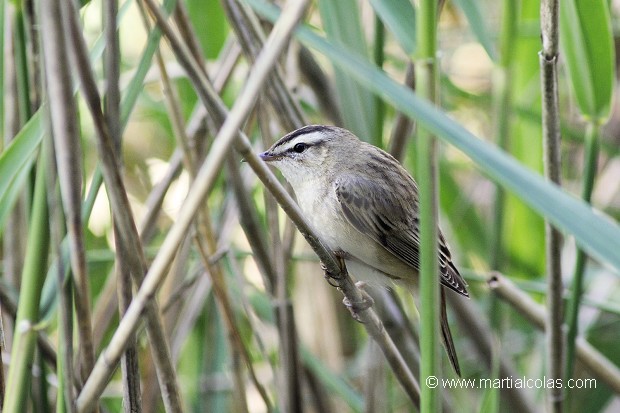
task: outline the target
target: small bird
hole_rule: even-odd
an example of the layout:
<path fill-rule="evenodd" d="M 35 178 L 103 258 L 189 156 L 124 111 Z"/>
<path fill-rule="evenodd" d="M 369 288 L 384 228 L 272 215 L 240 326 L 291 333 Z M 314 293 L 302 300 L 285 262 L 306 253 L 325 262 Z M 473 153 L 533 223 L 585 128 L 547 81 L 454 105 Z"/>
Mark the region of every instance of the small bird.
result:
<path fill-rule="evenodd" d="M 279 169 L 294 190 L 299 206 L 316 233 L 331 250 L 341 252 L 348 270 L 358 279 L 381 285 L 397 284 L 403 286 L 413 293 L 418 278 L 420 241 L 419 234 L 419 201 L 417 184 L 406 170 L 393 156 L 370 144 L 362 141 L 348 130 L 332 126 L 309 125 L 288 133 L 260 155 L 261 159 Z M 455 372 L 460 376 L 459 364 L 447 319 L 445 289 L 450 289 L 469 298 L 466 284 L 451 259 L 451 254 L 440 230 L 438 255 L 441 285 L 441 327 L 443 343 Z"/>

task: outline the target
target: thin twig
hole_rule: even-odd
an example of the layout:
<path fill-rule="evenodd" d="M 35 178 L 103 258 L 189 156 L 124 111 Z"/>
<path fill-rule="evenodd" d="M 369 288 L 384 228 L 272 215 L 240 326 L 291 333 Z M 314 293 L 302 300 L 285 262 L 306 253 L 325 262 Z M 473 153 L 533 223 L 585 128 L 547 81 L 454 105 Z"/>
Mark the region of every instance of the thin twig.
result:
<path fill-rule="evenodd" d="M 117 29 L 117 23 L 118 5 L 117 0 L 106 0 L 103 5 L 103 22 L 106 40 L 106 48 L 104 52 L 104 74 L 106 79 L 104 100 L 106 105 L 104 114 L 107 125 L 118 159 L 121 160 L 121 139 L 122 127 L 120 117 L 120 103 L 121 99 L 119 83 L 120 73 L 120 47 Z M 123 408 L 126 413 L 140 413 L 142 409 L 139 363 L 136 337 L 134 336 L 123 355 L 121 361 L 121 367 L 123 387 Z M 118 235 L 114 240 L 117 253 L 116 257 L 115 268 L 117 284 L 118 309 L 121 318 L 131 302 L 132 294 L 131 276 L 129 268 L 127 253 Z M 118 227 L 115 219 L 113 232 L 118 233 Z"/>
<path fill-rule="evenodd" d="M 560 185 L 560 132 L 557 71 L 557 65 L 559 48 L 558 33 L 558 0 L 542 0 L 540 8 L 542 50 L 539 55 L 541 74 L 542 106 L 543 144 L 545 177 L 555 183 Z M 546 250 L 548 289 L 547 298 L 548 315 L 547 320 L 547 342 L 548 362 L 547 373 L 550 379 L 563 379 L 563 357 L 565 341 L 562 329 L 563 315 L 561 260 L 562 235 L 559 231 L 546 220 Z M 559 413 L 562 409 L 564 394 L 562 387 L 550 387 L 548 391 L 548 402 L 552 411 Z"/>
<path fill-rule="evenodd" d="M 81 213 L 82 200 L 81 196 L 82 180 L 81 161 L 82 157 L 77 116 L 77 107 L 73 93 L 69 56 L 65 47 L 66 41 L 60 17 L 60 0 L 51 0 L 51 4 L 42 5 L 41 13 L 47 27 L 42 40 L 44 46 L 46 82 L 48 93 L 51 127 L 52 127 L 62 201 L 67 223 L 70 262 L 75 284 L 75 302 L 80 344 L 80 355 L 82 359 L 80 364 L 81 380 L 85 379 L 92 369 L 95 357 L 92 336 L 90 293 L 87 270 Z"/>

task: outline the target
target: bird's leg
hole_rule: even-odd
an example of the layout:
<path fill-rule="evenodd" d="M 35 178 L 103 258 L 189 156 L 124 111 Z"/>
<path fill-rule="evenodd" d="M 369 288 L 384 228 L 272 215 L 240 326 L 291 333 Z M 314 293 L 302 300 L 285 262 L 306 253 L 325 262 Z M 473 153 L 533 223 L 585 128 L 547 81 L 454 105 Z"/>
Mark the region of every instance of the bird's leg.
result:
<path fill-rule="evenodd" d="M 328 283 L 333 287 L 337 288 L 339 287 L 338 282 L 342 280 L 342 276 L 339 274 L 334 274 L 330 271 L 328 269 L 325 264 L 321 262 L 321 267 L 324 272 L 324 276 Z M 339 265 L 341 272 L 346 271 L 345 257 L 346 258 L 348 254 L 341 250 L 335 250 L 334 254 L 339 263 Z"/>
<path fill-rule="evenodd" d="M 322 269 L 324 273 L 324 277 L 328 283 L 329 284 L 333 287 L 338 288 L 337 280 L 341 278 L 330 271 L 328 269 L 325 264 L 322 261 L 320 264 Z"/>
<path fill-rule="evenodd" d="M 343 303 L 349 310 L 353 318 L 358 322 L 362 322 L 359 313 L 369 308 L 374 304 L 374 300 L 372 298 L 365 290 L 366 283 L 362 281 L 358 281 L 355 285 L 359 289 L 362 299 L 358 301 L 353 302 L 346 297 L 343 299 Z M 345 279 L 347 270 L 345 260 L 350 257 L 347 253 L 341 250 L 335 250 L 334 254 L 338 261 L 341 271 L 339 274 L 334 274 L 328 270 L 324 263 L 321 263 L 325 278 L 330 285 L 339 289 L 342 290 L 341 282 Z"/>
<path fill-rule="evenodd" d="M 362 297 L 362 301 L 352 302 L 346 297 L 343 300 L 343 304 L 347 307 L 351 314 L 354 319 L 359 322 L 362 322 L 359 315 L 359 312 L 366 310 L 371 307 L 374 303 L 373 298 L 364 290 L 367 284 L 363 281 L 359 281 L 354 284 L 359 290 Z"/>

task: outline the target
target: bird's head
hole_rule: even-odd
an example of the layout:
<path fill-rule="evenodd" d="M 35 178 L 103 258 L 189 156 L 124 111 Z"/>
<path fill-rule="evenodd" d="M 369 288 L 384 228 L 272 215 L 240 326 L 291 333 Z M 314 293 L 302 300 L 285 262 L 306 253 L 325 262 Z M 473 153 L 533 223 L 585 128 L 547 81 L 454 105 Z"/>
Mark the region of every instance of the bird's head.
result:
<path fill-rule="evenodd" d="M 279 169 L 287 180 L 294 186 L 296 182 L 314 177 L 333 174 L 335 168 L 342 168 L 356 152 L 361 142 L 357 137 L 347 130 L 333 126 L 315 125 L 309 125 L 296 130 L 284 136 L 276 142 L 266 151 L 259 155 L 261 159 Z"/>

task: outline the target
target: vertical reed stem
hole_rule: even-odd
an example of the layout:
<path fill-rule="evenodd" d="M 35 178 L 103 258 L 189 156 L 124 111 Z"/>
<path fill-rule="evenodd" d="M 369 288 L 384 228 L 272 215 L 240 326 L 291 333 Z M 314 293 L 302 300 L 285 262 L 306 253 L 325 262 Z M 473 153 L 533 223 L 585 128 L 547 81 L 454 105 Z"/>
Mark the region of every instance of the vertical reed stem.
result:
<path fill-rule="evenodd" d="M 541 71 L 543 140 L 545 177 L 555 183 L 560 185 L 560 129 L 558 96 L 557 65 L 559 44 L 558 37 L 558 9 L 559 5 L 557 0 L 542 0 L 541 7 L 542 50 L 539 54 Z M 561 245 L 562 241 L 560 232 L 547 221 L 546 226 L 546 247 L 548 287 L 547 292 L 547 316 L 546 320 L 547 344 L 547 377 L 554 380 L 562 378 L 564 339 L 562 331 L 562 297 L 563 289 L 561 275 Z M 548 388 L 548 400 L 549 410 L 555 412 L 562 412 L 563 392 L 559 387 Z"/>
<path fill-rule="evenodd" d="M 439 376 L 439 320 L 440 308 L 437 253 L 438 247 L 438 197 L 437 148 L 435 139 L 431 132 L 423 128 L 418 128 L 417 171 L 420 196 L 420 297 L 421 301 L 420 316 L 420 341 L 421 359 L 420 382 L 426 384 L 427 378 Z M 417 89 L 419 94 L 431 102 L 437 102 L 437 91 L 438 81 L 436 59 L 437 2 L 433 0 L 422 0 L 419 7 L 418 22 L 419 56 Z M 440 412 L 439 388 L 423 385 L 421 391 L 421 412 Z"/>

